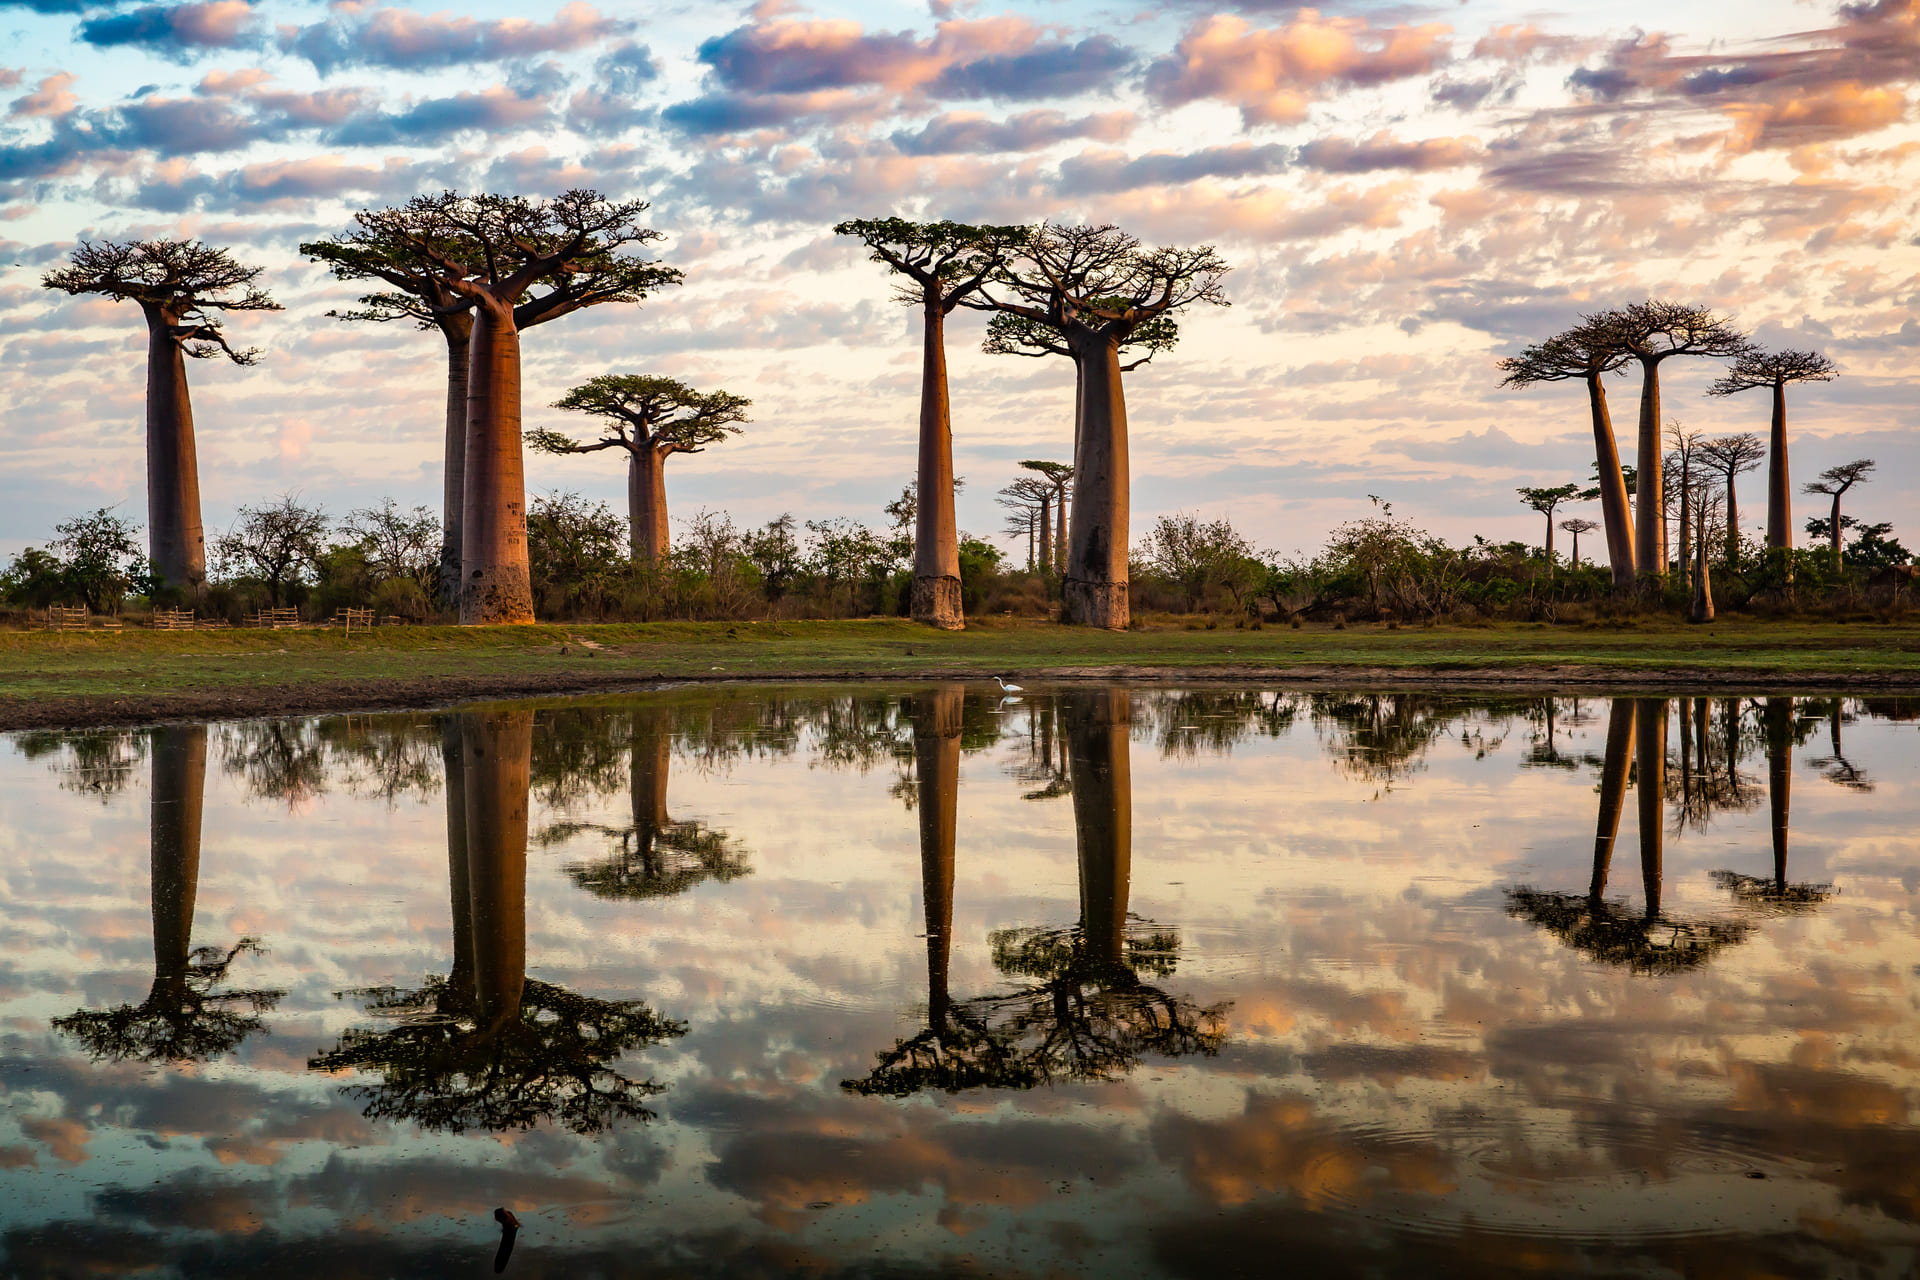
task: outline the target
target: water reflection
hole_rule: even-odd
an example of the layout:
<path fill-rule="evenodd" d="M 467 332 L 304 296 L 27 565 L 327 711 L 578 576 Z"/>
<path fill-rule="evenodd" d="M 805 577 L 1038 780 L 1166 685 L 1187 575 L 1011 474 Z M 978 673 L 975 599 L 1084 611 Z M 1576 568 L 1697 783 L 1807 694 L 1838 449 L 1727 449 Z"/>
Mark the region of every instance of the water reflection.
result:
<path fill-rule="evenodd" d="M 595 999 L 526 976 L 526 875 L 534 713 L 523 709 L 463 713 L 447 721 L 447 839 L 453 940 L 451 971 L 412 990 L 376 988 L 351 992 L 387 1025 L 350 1030 L 336 1047 L 309 1060 L 310 1069 L 378 1076 L 378 1081 L 348 1086 L 370 1119 L 405 1119 L 434 1132 L 523 1130 L 550 1120 L 575 1133 L 597 1133 L 616 1121 L 653 1119 L 646 1101 L 665 1090 L 658 1082 L 633 1078 L 614 1064 L 625 1054 L 684 1035 L 686 1027 L 638 1002 Z"/>
<path fill-rule="evenodd" d="M 262 1015 L 274 1008 L 285 992 L 263 989 L 224 989 L 229 970 L 239 955 L 260 950 L 255 939 L 243 937 L 229 948 L 191 945 L 199 871 L 208 734 L 204 725 L 161 728 L 153 734 L 150 821 L 150 892 L 155 976 L 143 1002 L 104 1010 L 82 1010 L 53 1020 L 52 1027 L 78 1041 L 96 1061 L 162 1063 L 203 1062 L 234 1050 L 249 1036 L 263 1029 Z M 79 768 L 98 776 L 91 753 L 81 753 Z"/>

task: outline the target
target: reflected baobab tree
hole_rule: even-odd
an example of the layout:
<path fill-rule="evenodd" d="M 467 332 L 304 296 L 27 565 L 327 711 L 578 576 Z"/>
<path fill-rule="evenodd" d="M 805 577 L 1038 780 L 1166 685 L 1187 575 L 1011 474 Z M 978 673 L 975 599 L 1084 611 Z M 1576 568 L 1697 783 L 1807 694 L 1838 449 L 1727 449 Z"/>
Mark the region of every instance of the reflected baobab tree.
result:
<path fill-rule="evenodd" d="M 19 733 L 13 741 L 25 759 L 36 760 L 52 757 L 51 767 L 59 776 L 61 788 L 98 797 L 103 803 L 127 789 L 146 754 L 145 736 L 127 730 L 92 730 L 73 732 L 40 730 Z"/>
<path fill-rule="evenodd" d="M 618 1121 L 651 1119 L 646 1102 L 666 1086 L 629 1076 L 616 1065 L 625 1054 L 684 1035 L 685 1027 L 637 1001 L 613 1001 L 584 996 L 526 976 L 525 876 L 534 712 L 520 708 L 464 712 L 447 722 L 448 839 L 453 951 L 450 973 L 411 991 L 383 987 L 351 992 L 387 1025 L 349 1030 L 335 1047 L 308 1060 L 314 1071 L 353 1071 L 376 1080 L 349 1086 L 370 1118 L 408 1120 L 434 1132 L 523 1130 L 549 1120 L 577 1133 L 595 1133 Z"/>
<path fill-rule="evenodd" d="M 1163 758 L 1190 758 L 1225 755 L 1248 736 L 1283 737 L 1290 731 L 1299 710 L 1299 700 L 1276 692 L 1242 689 L 1187 690 L 1160 696 L 1150 702 L 1151 727 Z"/>
<path fill-rule="evenodd" d="M 1009 772 L 1020 781 L 1038 786 L 1022 794 L 1022 799 L 1033 801 L 1055 799 L 1071 793 L 1057 696 L 1032 696 L 1027 709 L 1027 737 L 1025 758 L 1013 766 Z"/>
<path fill-rule="evenodd" d="M 1849 720 L 1845 713 L 1845 699 L 1835 697 L 1831 702 L 1828 713 L 1829 753 L 1812 761 L 1815 767 L 1820 768 L 1827 780 L 1846 789 L 1863 793 L 1872 792 L 1875 787 L 1873 780 L 1861 769 L 1849 760 L 1842 747 L 1842 725 Z"/>
<path fill-rule="evenodd" d="M 144 1002 L 103 1010 L 84 1010 L 53 1020 L 54 1028 L 78 1041 L 95 1060 L 176 1063 L 204 1061 L 231 1051 L 264 1025 L 261 1015 L 272 1010 L 284 993 L 275 989 L 222 990 L 232 963 L 241 955 L 261 950 L 252 938 L 242 938 L 230 948 L 190 947 L 198 880 L 207 745 L 206 726 L 166 726 L 153 734 L 150 844 L 154 979 Z"/>
<path fill-rule="evenodd" d="M 282 802 L 291 810 L 303 807 L 327 791 L 329 764 L 326 742 L 312 720 L 278 718 L 227 725 L 221 734 L 222 764 L 226 772 L 241 779 L 250 796 Z"/>
<path fill-rule="evenodd" d="M 842 1083 L 854 1093 L 902 1096 L 925 1088 L 1012 1087 L 1113 1080 L 1131 1071 L 1144 1055 L 1213 1055 L 1225 1039 L 1224 1005 L 1202 1007 L 1145 980 L 1171 977 L 1179 956 L 1178 934 L 1130 915 L 1128 908 L 1131 851 L 1130 694 L 1120 689 L 1066 694 L 1061 700 L 1075 821 L 1081 903 L 1080 919 L 1071 927 L 1000 930 L 989 937 L 997 969 L 1027 983 L 1013 991 L 951 1004 L 945 989 L 951 914 L 953 805 L 957 787 L 958 736 L 941 732 L 939 702 L 929 702 L 924 719 L 916 719 L 916 765 L 922 769 L 921 828 L 929 944 L 930 1029 L 879 1055 L 879 1066 L 865 1078 Z"/>
<path fill-rule="evenodd" d="M 1826 901 L 1835 892 L 1831 884 L 1793 884 L 1787 878 L 1790 826 L 1792 749 L 1795 737 L 1794 700 L 1790 697 L 1767 698 L 1761 715 L 1766 743 L 1769 811 L 1774 874 L 1769 880 L 1726 870 L 1713 872 L 1715 881 L 1742 903 L 1778 911 L 1808 910 Z M 1834 746 L 1838 754 L 1837 725 Z"/>
<path fill-rule="evenodd" d="M 1685 920 L 1664 915 L 1661 905 L 1664 846 L 1664 804 L 1668 716 L 1666 699 L 1614 699 L 1609 710 L 1608 733 L 1601 775 L 1591 880 L 1586 895 L 1558 893 L 1521 885 L 1507 891 L 1507 914 L 1537 926 L 1593 960 L 1648 975 L 1677 973 L 1702 966 L 1723 948 L 1743 942 L 1753 927 L 1747 921 L 1712 918 Z M 1636 794 L 1644 905 L 1637 913 L 1625 902 L 1605 898 L 1630 769 Z"/>
<path fill-rule="evenodd" d="M 743 848 L 729 834 L 697 821 L 676 821 L 668 815 L 667 800 L 673 743 L 671 708 L 655 700 L 636 707 L 630 721 L 628 778 L 631 821 L 625 828 L 585 822 L 560 822 L 543 829 L 538 838 L 542 845 L 558 844 L 582 832 L 599 832 L 614 841 L 610 856 L 596 861 L 571 863 L 563 868 L 576 885 L 599 897 L 632 899 L 674 896 L 708 880 L 726 883 L 752 873 Z"/>

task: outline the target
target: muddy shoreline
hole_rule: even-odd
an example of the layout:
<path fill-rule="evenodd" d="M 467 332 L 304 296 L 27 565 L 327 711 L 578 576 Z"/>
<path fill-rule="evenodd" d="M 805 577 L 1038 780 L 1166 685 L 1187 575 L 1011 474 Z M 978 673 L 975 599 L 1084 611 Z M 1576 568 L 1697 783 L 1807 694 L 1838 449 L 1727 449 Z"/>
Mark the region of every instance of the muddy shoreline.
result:
<path fill-rule="evenodd" d="M 481 700 L 616 693 L 687 684 L 763 685 L 877 683 L 914 684 L 945 680 L 984 682 L 991 676 L 976 669 L 930 669 L 910 671 L 770 671 L 724 677 L 633 672 L 437 677 L 305 683 L 278 689 L 251 688 L 124 698 L 88 695 L 0 699 L 0 731 L 133 727 L 161 723 L 427 709 Z M 1920 673 L 1769 673 L 1765 671 L 1631 670 L 1576 664 L 1552 664 L 1474 669 L 1406 668 L 1328 664 L 1292 666 L 1067 666 L 1020 670 L 1015 678 L 1028 683 L 1106 681 L 1143 685 L 1242 684 L 1333 686 L 1385 691 L 1536 694 L 1567 693 L 1674 695 L 1786 693 L 1803 694 L 1920 694 Z"/>

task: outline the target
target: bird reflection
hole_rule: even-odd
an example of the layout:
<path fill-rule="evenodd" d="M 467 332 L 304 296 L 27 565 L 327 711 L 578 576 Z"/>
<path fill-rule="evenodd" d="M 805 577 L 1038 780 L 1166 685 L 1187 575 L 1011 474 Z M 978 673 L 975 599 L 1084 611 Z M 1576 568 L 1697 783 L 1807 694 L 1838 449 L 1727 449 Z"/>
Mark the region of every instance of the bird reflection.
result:
<path fill-rule="evenodd" d="M 231 1051 L 265 1024 L 260 1015 L 273 1009 L 285 992 L 274 990 L 221 990 L 231 966 L 240 955 L 261 950 L 252 938 L 242 938 L 229 949 L 190 946 L 197 889 L 208 730 L 202 725 L 167 727 L 155 732 L 152 750 L 152 790 L 150 820 L 151 900 L 155 973 L 145 1001 L 102 1011 L 84 1010 L 53 1020 L 53 1027 L 78 1041 L 96 1060 L 180 1063 L 208 1060 Z"/>
<path fill-rule="evenodd" d="M 667 812 L 667 794 L 673 744 L 668 706 L 652 700 L 633 712 L 628 775 L 632 823 L 622 828 L 583 822 L 555 823 L 540 832 L 541 844 L 557 844 L 585 831 L 596 831 L 613 838 L 612 854 L 598 861 L 567 864 L 565 870 L 574 883 L 598 897 L 635 899 L 673 896 L 708 880 L 726 883 L 752 873 L 743 849 L 729 834 L 696 821 L 674 821 Z"/>
<path fill-rule="evenodd" d="M 1111 1081 L 1134 1069 L 1143 1055 L 1215 1054 L 1225 1038 L 1224 1005 L 1204 1007 L 1144 980 L 1171 976 L 1178 960 L 1178 934 L 1135 919 L 1127 910 L 1131 847 L 1130 702 L 1126 690 L 1066 694 L 1061 700 L 1079 859 L 1081 915 L 1073 927 L 999 930 L 989 938 L 996 966 L 1006 976 L 1028 980 L 1015 990 L 954 1003 L 948 990 L 961 707 L 960 689 L 948 686 L 914 699 L 911 710 L 917 777 L 929 980 L 928 1029 L 878 1054 L 878 1064 L 866 1078 L 841 1082 L 850 1093 L 899 1097 L 932 1088 L 953 1092 L 976 1087 L 1029 1088 L 1058 1081 Z"/>
<path fill-rule="evenodd" d="M 1607 744 L 1602 768 L 1591 880 L 1586 895 L 1557 893 L 1520 885 L 1507 891 L 1507 914 L 1538 926 L 1594 960 L 1645 975 L 1669 974 L 1699 968 L 1724 948 L 1744 941 L 1754 927 L 1746 920 L 1709 917 L 1695 920 L 1674 918 L 1662 912 L 1665 773 L 1668 708 L 1666 699 L 1613 699 L 1609 711 Z M 1630 769 L 1635 765 L 1644 907 L 1636 913 L 1627 903 L 1604 898 Z"/>
<path fill-rule="evenodd" d="M 336 1047 L 308 1060 L 313 1070 L 353 1070 L 378 1080 L 349 1086 L 371 1118 L 409 1120 L 431 1131 L 526 1129 L 549 1119 L 576 1133 L 597 1133 L 616 1121 L 652 1119 L 646 1103 L 666 1086 L 628 1076 L 613 1065 L 623 1054 L 684 1035 L 686 1028 L 637 1001 L 613 1001 L 584 996 L 526 976 L 525 883 L 533 712 L 503 709 L 462 713 L 447 722 L 443 747 L 447 768 L 449 873 L 453 929 L 453 961 L 447 977 L 429 977 L 419 990 L 376 988 L 351 992 L 387 1025 L 349 1030 Z"/>

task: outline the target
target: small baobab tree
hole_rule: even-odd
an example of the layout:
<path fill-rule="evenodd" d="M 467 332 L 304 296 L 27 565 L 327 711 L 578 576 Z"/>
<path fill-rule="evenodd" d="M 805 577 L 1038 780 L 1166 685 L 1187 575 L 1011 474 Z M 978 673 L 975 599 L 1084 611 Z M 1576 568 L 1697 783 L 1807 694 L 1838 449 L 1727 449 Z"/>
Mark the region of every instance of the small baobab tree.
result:
<path fill-rule="evenodd" d="M 1546 531 L 1544 545 L 1545 556 L 1550 566 L 1554 553 L 1554 514 L 1557 507 L 1568 500 L 1576 498 L 1581 491 L 1579 485 L 1570 483 L 1551 487 L 1520 487 L 1516 491 L 1525 505 L 1546 517 Z"/>
<path fill-rule="evenodd" d="M 1737 567 L 1739 560 L 1738 509 L 1736 489 L 1736 477 L 1756 468 L 1767 452 L 1760 439 L 1752 433 L 1739 433 L 1706 441 L 1700 445 L 1701 464 L 1718 475 L 1725 495 L 1726 517 L 1725 561 L 1729 568 Z"/>
<path fill-rule="evenodd" d="M 1865 481 L 1876 468 L 1876 463 L 1869 459 L 1859 459 L 1825 470 L 1816 481 L 1810 482 L 1804 487 L 1804 493 L 1828 496 L 1831 500 L 1831 511 L 1828 530 L 1834 567 L 1837 572 L 1842 566 L 1842 543 L 1843 525 L 1841 513 L 1842 496 L 1854 486 Z"/>
<path fill-rule="evenodd" d="M 1764 388 L 1772 390 L 1772 404 L 1768 480 L 1767 547 L 1771 550 L 1791 550 L 1793 543 L 1791 520 L 1791 488 L 1788 459 L 1785 387 L 1790 383 L 1831 380 L 1838 373 L 1832 362 L 1823 355 L 1807 351 L 1784 351 L 1770 354 L 1753 347 L 1739 353 L 1726 374 L 1709 388 L 1708 395 L 1727 396 L 1748 390 Z M 1732 529 L 1734 510 L 1730 504 L 1728 525 Z"/>
<path fill-rule="evenodd" d="M 1595 470 L 1597 495 L 1600 499 L 1613 581 L 1620 588 L 1634 581 L 1634 557 L 1629 492 L 1620 460 L 1602 376 L 1622 368 L 1629 356 L 1589 325 L 1582 325 L 1499 362 L 1504 374 L 1503 387 L 1523 388 L 1545 382 L 1580 380 L 1587 386 L 1596 452 Z"/>
<path fill-rule="evenodd" d="M 1754 350 L 1752 343 L 1728 320 L 1701 306 L 1652 299 L 1617 310 L 1584 317 L 1580 328 L 1597 344 L 1623 353 L 1642 367 L 1642 387 L 1638 423 L 1637 470 L 1641 486 L 1635 502 L 1635 563 L 1642 579 L 1656 580 L 1666 574 L 1663 534 L 1665 506 L 1662 491 L 1662 421 L 1659 375 L 1662 364 L 1675 357 L 1696 356 L 1743 359 Z"/>
<path fill-rule="evenodd" d="M 1074 464 L 1075 492 L 1063 586 L 1063 620 L 1123 630 L 1129 623 L 1127 563 L 1130 480 L 1121 349 L 1145 325 L 1199 303 L 1227 305 L 1222 282 L 1228 267 L 1213 247 L 1144 249 L 1136 238 L 1112 226 L 1046 225 L 1033 232 L 1013 259 L 964 305 L 1011 314 L 1044 325 L 1062 339 L 1082 370 L 1078 436 Z"/>
<path fill-rule="evenodd" d="M 360 297 L 354 309 L 328 311 L 328 316 L 345 321 L 410 322 L 420 329 L 438 329 L 446 346 L 447 384 L 444 420 L 441 537 L 441 597 L 445 607 L 458 607 L 465 493 L 465 460 L 471 336 L 475 320 L 472 301 L 448 281 L 448 263 L 483 261 L 489 247 L 446 225 L 432 236 L 439 197 L 420 197 L 400 209 L 359 212 L 351 229 L 328 239 L 300 244 L 300 253 L 327 266 L 337 280 L 376 282 L 386 288 Z M 614 252 L 577 256 L 566 269 L 534 280 L 512 307 L 516 333 L 587 307 L 609 302 L 637 302 L 664 285 L 679 283 L 679 273 L 650 260 Z"/>
<path fill-rule="evenodd" d="M 223 356 L 240 366 L 256 363 L 258 349 L 234 349 L 225 338 L 222 312 L 282 310 L 256 282 L 264 269 L 238 264 L 227 251 L 196 241 L 158 239 L 139 241 L 81 241 L 68 266 L 45 273 L 42 286 L 73 295 L 92 294 L 139 303 L 148 326 L 146 411 L 149 556 L 156 576 L 168 586 L 197 594 L 205 585 L 206 551 L 197 470 L 197 454 L 185 359 Z"/>
<path fill-rule="evenodd" d="M 752 401 L 723 391 L 701 392 L 670 378 L 647 375 L 602 375 L 572 389 L 552 407 L 587 414 L 600 422 L 598 438 L 583 442 L 553 430 L 528 431 L 527 443 L 539 453 L 569 454 L 618 449 L 627 452 L 630 542 L 634 559 L 659 563 L 668 552 L 669 530 L 664 471 L 667 458 L 677 453 L 697 453 L 738 433 Z"/>
<path fill-rule="evenodd" d="M 1048 573 L 1058 572 L 1060 555 L 1064 552 L 1066 537 L 1066 509 L 1074 470 L 1070 464 L 1040 460 L 1020 461 L 1020 466 L 1041 476 L 1050 485 L 1054 524 L 1051 528 L 1043 526 L 1040 531 L 1040 559 L 1043 569 Z"/>
<path fill-rule="evenodd" d="M 1572 536 L 1571 566 L 1575 568 L 1579 566 L 1579 537 L 1601 527 L 1597 522 L 1581 518 L 1571 518 L 1560 522 L 1558 527 Z"/>
<path fill-rule="evenodd" d="M 948 221 L 922 223 L 896 218 L 847 220 L 835 225 L 835 234 L 856 237 L 869 251 L 869 258 L 905 278 L 896 291 L 896 301 L 921 308 L 923 320 L 923 361 L 917 471 L 918 492 L 926 497 L 916 511 L 911 617 L 942 629 L 964 628 L 958 545 L 958 528 L 953 503 L 952 431 L 944 339 L 945 317 L 979 289 L 1029 233 L 1024 228 L 970 225 Z"/>
<path fill-rule="evenodd" d="M 1049 524 L 1048 515 L 1054 489 L 1045 481 L 1035 476 L 1023 476 L 999 490 L 996 501 L 1009 512 L 1004 532 L 1013 537 L 1025 536 L 1027 540 L 1027 562 L 1029 573 L 1045 568 L 1045 541 Z"/>
<path fill-rule="evenodd" d="M 528 559 L 520 388 L 520 307 L 549 293 L 563 294 L 554 312 L 614 302 L 639 302 L 656 289 L 681 282 L 680 271 L 637 256 L 636 251 L 665 237 L 637 221 L 650 207 L 645 201 L 614 202 L 591 190 L 575 189 L 547 201 L 495 194 L 418 196 L 401 207 L 363 212 L 355 217 L 360 229 L 378 243 L 423 264 L 435 280 L 471 310 L 463 467 L 459 614 L 461 623 L 532 623 L 533 609 Z M 600 285 L 587 293 L 582 281 Z"/>

